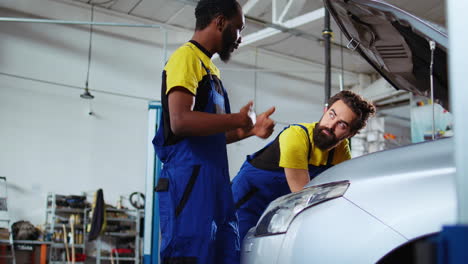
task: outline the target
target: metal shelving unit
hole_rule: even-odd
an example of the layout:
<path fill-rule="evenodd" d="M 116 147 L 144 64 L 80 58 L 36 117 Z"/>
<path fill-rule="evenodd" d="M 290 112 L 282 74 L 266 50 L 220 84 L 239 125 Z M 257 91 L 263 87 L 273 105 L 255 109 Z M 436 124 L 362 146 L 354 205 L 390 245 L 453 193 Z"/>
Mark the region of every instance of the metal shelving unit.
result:
<path fill-rule="evenodd" d="M 66 206 L 61 206 L 57 205 L 57 198 L 62 199 L 69 196 L 64 195 L 60 195 L 53 193 L 48 193 L 46 204 L 46 216 L 44 228 L 44 237 L 46 241 L 50 241 L 49 250 L 49 263 L 62 264 L 67 262 L 66 255 L 67 249 L 71 261 L 72 257 L 71 243 L 73 239 L 74 253 L 85 253 L 86 245 L 85 247 L 86 234 L 85 229 L 87 224 L 87 220 L 85 216 L 86 208 L 74 208 Z M 72 215 L 78 216 L 79 222 L 73 225 L 74 231 L 72 236 L 71 231 L 72 227 L 69 220 Z M 66 233 L 67 243 L 64 242 L 64 233 Z M 75 261 L 76 264 L 83 264 L 85 262 Z"/>
<path fill-rule="evenodd" d="M 0 176 L 0 227 L 5 227 L 8 233 L 8 240 L 2 241 L 0 239 L 0 243 L 8 244 L 10 248 L 10 255 L 0 255 L 0 261 L 4 261 L 6 259 L 11 259 L 11 264 L 16 264 L 15 250 L 14 246 L 13 237 L 11 226 L 11 220 L 8 211 L 7 200 L 8 202 L 7 181 L 5 176 Z"/>
<path fill-rule="evenodd" d="M 141 263 L 141 253 L 140 222 L 144 212 L 141 210 L 122 209 L 106 208 L 106 215 L 113 213 L 117 213 L 123 217 L 106 217 L 107 227 L 112 226 L 115 224 L 124 225 L 130 229 L 120 232 L 107 231 L 100 235 L 96 241 L 96 263 L 99 264 L 104 261 L 107 262 L 112 260 L 116 263 L 133 263 L 137 264 Z M 115 248 L 119 248 L 119 240 L 123 240 L 127 241 L 133 237 L 133 251 L 134 255 L 131 257 L 121 257 L 115 252 L 107 252 L 106 256 L 103 255 L 102 246 L 103 243 L 100 237 L 110 237 L 115 239 Z"/>

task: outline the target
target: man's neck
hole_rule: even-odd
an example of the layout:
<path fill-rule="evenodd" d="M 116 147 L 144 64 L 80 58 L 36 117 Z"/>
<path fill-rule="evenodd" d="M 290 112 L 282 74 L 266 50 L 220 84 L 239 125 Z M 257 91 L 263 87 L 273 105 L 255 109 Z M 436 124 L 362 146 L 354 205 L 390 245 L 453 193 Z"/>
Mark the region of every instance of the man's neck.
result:
<path fill-rule="evenodd" d="M 196 41 L 198 43 L 204 48 L 211 54 L 214 54 L 218 52 L 215 41 L 214 40 L 215 35 L 206 28 L 207 29 L 195 31 L 194 35 L 192 36 L 192 40 Z"/>

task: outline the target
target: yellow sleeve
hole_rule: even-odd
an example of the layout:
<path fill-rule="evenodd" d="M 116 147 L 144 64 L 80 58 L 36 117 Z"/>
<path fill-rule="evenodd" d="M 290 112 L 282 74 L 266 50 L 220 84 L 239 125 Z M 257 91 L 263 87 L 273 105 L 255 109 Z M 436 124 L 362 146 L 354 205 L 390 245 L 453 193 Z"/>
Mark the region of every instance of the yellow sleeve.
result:
<path fill-rule="evenodd" d="M 349 145 L 349 140 L 347 139 L 346 138 L 343 142 L 338 145 L 336 150 L 334 156 L 333 164 L 335 165 L 345 161 L 351 159 L 351 153 Z"/>
<path fill-rule="evenodd" d="M 280 157 L 279 166 L 284 168 L 303 169 L 308 169 L 308 159 L 307 161 L 310 145 L 309 147 L 310 143 L 307 134 L 301 127 L 297 126 L 291 126 L 283 131 L 279 137 L 280 153 Z"/>
<path fill-rule="evenodd" d="M 171 89 L 178 86 L 186 88 L 189 91 L 194 95 L 196 95 L 199 81 L 201 80 L 203 75 L 201 63 L 200 59 L 196 55 L 191 48 L 186 46 L 183 46 L 177 50 L 176 50 L 170 58 L 165 67 L 166 77 L 166 94 L 168 94 Z"/>

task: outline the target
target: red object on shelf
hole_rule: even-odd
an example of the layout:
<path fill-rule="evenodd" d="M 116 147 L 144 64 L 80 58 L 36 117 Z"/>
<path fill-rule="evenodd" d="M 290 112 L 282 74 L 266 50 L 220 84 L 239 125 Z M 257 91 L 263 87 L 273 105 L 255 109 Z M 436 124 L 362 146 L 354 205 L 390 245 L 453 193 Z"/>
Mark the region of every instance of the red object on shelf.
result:
<path fill-rule="evenodd" d="M 75 253 L 75 261 L 78 262 L 84 262 L 86 259 L 86 254 L 80 253 Z"/>
<path fill-rule="evenodd" d="M 112 253 L 116 253 L 120 255 L 121 254 L 131 254 L 133 253 L 133 249 L 125 248 L 115 248 L 111 250 Z"/>

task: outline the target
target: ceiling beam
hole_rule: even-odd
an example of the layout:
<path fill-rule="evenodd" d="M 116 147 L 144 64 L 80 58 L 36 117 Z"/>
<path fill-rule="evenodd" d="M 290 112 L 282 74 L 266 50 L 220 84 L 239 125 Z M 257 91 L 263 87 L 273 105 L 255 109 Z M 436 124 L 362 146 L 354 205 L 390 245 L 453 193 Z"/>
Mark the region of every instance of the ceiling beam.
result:
<path fill-rule="evenodd" d="M 282 23 L 284 19 L 284 18 L 287 14 L 291 8 L 292 4 L 296 1 L 292 0 L 289 0 L 286 4 L 283 10 L 279 16 L 278 16 L 276 21 L 280 23 Z"/>
<path fill-rule="evenodd" d="M 318 9 L 310 12 L 299 16 L 295 18 L 285 21 L 287 22 L 282 23 L 282 25 L 289 28 L 293 28 L 301 26 L 305 24 L 313 22 L 318 20 L 324 17 L 325 12 L 325 8 L 320 8 Z"/>
<path fill-rule="evenodd" d="M 325 12 L 324 7 L 316 10 L 286 21 L 276 26 L 280 28 L 292 29 L 317 20 L 323 17 Z M 245 46 L 264 39 L 275 35 L 283 31 L 274 27 L 273 26 L 263 29 L 245 36 L 242 40 L 241 46 Z"/>
<path fill-rule="evenodd" d="M 249 13 L 252 9 L 259 1 L 260 0 L 249 0 L 243 5 L 242 9 L 244 13 L 245 14 Z"/>
<path fill-rule="evenodd" d="M 290 6 L 290 4 L 288 8 L 288 2 L 292 4 L 293 0 L 272 0 L 272 13 L 271 11 L 272 19 L 272 23 L 280 23 L 280 21 L 279 19 L 281 10 L 286 11 L 286 13 Z"/>

